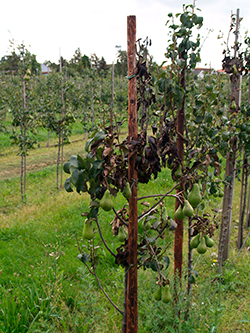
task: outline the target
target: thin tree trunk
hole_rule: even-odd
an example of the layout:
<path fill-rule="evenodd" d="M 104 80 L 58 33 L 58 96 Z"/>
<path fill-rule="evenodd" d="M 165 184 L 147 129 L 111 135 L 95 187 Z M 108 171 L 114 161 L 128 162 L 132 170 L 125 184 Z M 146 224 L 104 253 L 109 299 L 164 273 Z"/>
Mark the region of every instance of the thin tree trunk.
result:
<path fill-rule="evenodd" d="M 189 226 L 188 231 L 188 279 L 187 294 L 190 295 L 192 290 L 192 284 L 190 282 L 190 278 L 192 273 L 193 265 L 193 252 L 191 247 L 190 244 L 192 236 L 191 221 L 190 217 L 188 223 Z"/>
<path fill-rule="evenodd" d="M 59 172 L 60 158 L 61 150 L 60 152 L 61 144 L 61 128 L 59 132 L 58 143 L 58 148 L 57 163 L 57 189 L 61 188 L 60 187 L 59 182 Z"/>
<path fill-rule="evenodd" d="M 50 137 L 50 130 L 48 130 L 48 134 L 47 139 L 46 147 L 49 147 Z"/>
<path fill-rule="evenodd" d="M 20 130 L 21 130 L 22 138 L 21 165 L 21 189 L 22 201 L 25 202 L 26 184 L 26 117 L 24 114 L 23 122 L 22 122 Z M 25 82 L 23 78 L 22 83 L 22 105 L 23 109 L 22 112 L 25 112 L 26 106 L 26 95 Z"/>
<path fill-rule="evenodd" d="M 222 216 L 219 245 L 218 261 L 218 265 L 220 272 L 222 269 L 222 262 L 230 257 L 229 256 L 230 234 L 231 230 L 231 222 L 234 190 L 236 161 L 237 142 L 235 138 L 235 142 L 232 143 L 233 151 L 229 153 L 227 157 L 226 166 L 225 179 L 230 179 L 224 189 Z"/>
<path fill-rule="evenodd" d="M 248 198 L 247 209 L 246 224 L 247 229 L 250 225 L 250 182 L 249 184 L 248 193 Z"/>
<path fill-rule="evenodd" d="M 240 205 L 239 223 L 238 234 L 238 238 L 237 245 L 238 249 L 240 249 L 243 243 L 243 236 L 244 222 L 244 218 L 246 209 L 247 193 L 248 174 L 247 167 L 247 163 L 246 159 L 245 150 L 244 151 L 243 159 L 242 176 L 241 192 Z"/>
<path fill-rule="evenodd" d="M 228 184 L 225 186 L 224 191 L 223 205 L 221 226 L 220 235 L 219 245 L 218 262 L 218 267 L 221 273 L 222 267 L 222 262 L 229 258 L 230 237 L 231 229 L 231 222 L 233 202 L 234 191 L 236 163 L 237 141 L 237 137 L 234 137 L 230 142 L 232 149 L 228 154 L 226 162 L 226 170 L 225 179 L 227 179 Z M 238 74 L 231 74 L 231 82 L 235 83 L 231 85 L 231 93 L 232 101 L 234 98 L 238 111 L 241 103 L 241 84 L 242 76 Z M 239 27 L 239 9 L 237 9 L 236 22 L 235 35 L 234 54 L 234 58 L 236 58 L 237 54 Z"/>
<path fill-rule="evenodd" d="M 137 196 L 137 186 L 138 176 L 135 167 L 136 153 L 130 153 L 128 159 L 128 179 L 132 193 L 129 200 L 129 217 L 128 240 L 128 265 L 129 263 L 127 281 L 127 329 L 126 333 L 138 333 L 138 323 L 137 278 L 137 250 L 138 228 L 137 215 L 138 217 Z M 138 136 L 137 104 L 137 81 L 135 76 L 128 81 L 128 133 L 130 140 L 136 140 Z M 134 75 L 136 68 L 136 16 L 127 16 L 127 29 L 128 61 L 128 76 Z"/>

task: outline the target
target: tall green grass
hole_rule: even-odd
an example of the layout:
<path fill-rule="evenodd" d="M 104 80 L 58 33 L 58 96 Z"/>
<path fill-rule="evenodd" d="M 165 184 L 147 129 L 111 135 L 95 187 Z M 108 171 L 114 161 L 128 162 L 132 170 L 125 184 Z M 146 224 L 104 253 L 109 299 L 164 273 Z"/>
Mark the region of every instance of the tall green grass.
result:
<path fill-rule="evenodd" d="M 81 213 L 88 210 L 89 200 L 84 194 L 68 193 L 63 190 L 57 191 L 55 184 L 55 167 L 53 165 L 28 174 L 27 181 L 27 205 L 20 204 L 19 178 L 10 178 L 0 181 L 1 194 L 0 201 L 0 332 L 98 332 L 103 333 L 111 331 L 120 332 L 122 320 L 121 316 L 106 299 L 94 278 L 77 258 L 79 252 L 76 237 L 81 247 L 88 246 L 88 242 L 81 237 L 84 219 Z M 150 270 L 140 270 L 138 275 L 139 289 L 138 304 L 140 333 L 173 332 L 250 332 L 249 279 L 250 261 L 248 248 L 250 237 L 239 256 L 235 246 L 237 223 L 233 223 L 230 258 L 225 264 L 222 275 L 218 274 L 216 264 L 219 230 L 215 234 L 215 246 L 201 257 L 195 250 L 193 256 L 195 268 L 199 274 L 193 287 L 192 299 L 188 299 L 185 292 L 187 267 L 187 222 L 184 222 L 184 255 L 182 288 L 178 288 L 179 303 L 167 304 L 155 301 L 153 297 L 156 287 L 155 280 L 157 273 Z M 100 263 L 97 268 L 97 273 L 104 289 L 122 310 L 123 304 L 123 289 L 124 269 L 114 264 L 114 258 L 103 247 L 99 236 L 96 231 L 95 244 L 102 246 L 99 251 Z M 165 169 L 161 172 L 156 180 L 152 179 L 149 185 L 139 185 L 139 196 L 162 193 L 173 186 L 169 170 Z M 110 224 L 114 214 L 100 211 L 99 220 L 104 236 L 113 252 L 120 245 L 112 233 Z M 173 245 L 166 251 L 171 263 L 167 273 L 170 280 L 172 293 L 174 287 L 173 264 L 174 260 Z M 173 217 L 174 209 L 174 198 L 167 198 L 166 203 L 169 215 Z M 115 199 L 115 205 L 119 210 L 125 202 L 123 197 L 119 195 Z M 174 233 L 170 231 L 166 239 L 162 239 L 162 245 L 174 240 Z M 239 197 L 239 186 L 237 185 L 235 195 L 235 207 L 237 208 Z M 238 212 L 236 208 L 233 217 L 236 221 Z M 155 202 L 154 196 L 145 200 Z M 143 205 L 139 204 L 139 211 L 143 210 Z"/>

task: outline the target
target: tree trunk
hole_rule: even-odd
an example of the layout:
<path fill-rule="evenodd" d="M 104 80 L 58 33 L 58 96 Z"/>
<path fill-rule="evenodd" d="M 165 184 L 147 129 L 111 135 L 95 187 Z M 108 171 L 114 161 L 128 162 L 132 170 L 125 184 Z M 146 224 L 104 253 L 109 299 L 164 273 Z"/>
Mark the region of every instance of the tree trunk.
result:
<path fill-rule="evenodd" d="M 47 139 L 46 147 L 49 147 L 50 137 L 50 130 L 48 130 L 48 134 Z"/>
<path fill-rule="evenodd" d="M 231 229 L 231 222 L 233 202 L 234 191 L 236 162 L 237 142 L 237 137 L 235 137 L 230 141 L 231 150 L 228 154 L 226 162 L 226 169 L 225 178 L 228 184 L 225 186 L 224 190 L 223 205 L 221 226 L 220 235 L 219 245 L 218 262 L 218 266 L 221 273 L 222 267 L 222 262 L 229 258 L 230 235 Z M 238 111 L 241 103 L 241 83 L 242 77 L 238 72 L 237 74 L 231 74 L 230 80 L 232 81 L 231 88 L 231 98 L 235 101 Z M 235 34 L 234 55 L 235 59 L 237 55 L 238 45 L 239 21 L 239 9 L 237 9 L 236 22 Z"/>
<path fill-rule="evenodd" d="M 237 143 L 236 138 L 232 144 L 233 151 L 229 153 L 227 157 L 226 166 L 225 179 L 229 180 L 228 181 L 226 186 L 225 184 L 223 202 L 222 217 L 220 233 L 219 247 L 218 260 L 218 265 L 220 272 L 222 268 L 222 261 L 227 260 L 229 257 L 230 234 L 231 230 L 231 223 L 232 211 L 234 191 L 235 175 L 236 159 Z"/>
<path fill-rule="evenodd" d="M 126 333 L 138 333 L 138 315 L 137 292 L 137 250 L 138 228 L 137 215 L 138 217 L 137 196 L 137 186 L 138 176 L 135 167 L 136 153 L 130 153 L 128 159 L 128 178 L 131 188 L 132 194 L 129 200 L 129 218 L 128 241 L 128 252 L 129 250 L 128 260 L 129 268 L 128 266 L 127 281 L 127 329 Z M 137 81 L 135 76 L 128 81 L 128 133 L 130 140 L 136 140 L 138 136 L 137 104 Z M 136 68 L 136 16 L 128 16 L 127 21 L 128 68 L 128 76 L 134 75 Z"/>
<path fill-rule="evenodd" d="M 244 218 L 246 209 L 247 193 L 248 177 L 247 162 L 245 154 L 245 149 L 244 151 L 243 160 L 241 188 L 240 210 L 239 219 L 238 238 L 237 245 L 238 249 L 240 249 L 243 243 L 243 236 L 244 222 Z"/>
<path fill-rule="evenodd" d="M 59 132 L 58 143 L 58 147 L 57 162 L 57 189 L 61 188 L 60 187 L 59 182 L 59 169 L 60 161 L 60 157 L 61 151 L 60 153 L 61 145 L 61 128 Z"/>

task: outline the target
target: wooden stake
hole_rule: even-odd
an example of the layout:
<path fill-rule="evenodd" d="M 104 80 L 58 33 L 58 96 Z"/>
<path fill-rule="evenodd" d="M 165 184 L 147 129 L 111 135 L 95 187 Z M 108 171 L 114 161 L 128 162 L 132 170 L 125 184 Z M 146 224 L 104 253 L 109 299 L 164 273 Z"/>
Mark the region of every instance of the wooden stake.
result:
<path fill-rule="evenodd" d="M 175 274 L 179 273 L 178 274 L 181 279 L 182 271 L 183 249 L 183 220 L 180 221 L 176 219 L 175 220 L 177 224 L 177 227 L 175 231 L 174 250 L 174 270 Z M 181 109 L 178 110 L 177 115 L 177 130 L 178 134 L 177 139 L 177 145 L 178 155 L 181 165 L 183 164 L 184 156 L 184 144 L 183 139 L 184 135 L 184 127 L 185 99 L 185 95 L 184 95 L 182 103 Z M 181 86 L 185 91 L 186 79 L 186 66 L 182 69 L 181 78 Z M 184 185 L 182 181 L 179 191 L 177 189 L 177 194 L 184 191 Z M 176 199 L 175 206 L 176 211 L 180 204 L 179 200 Z M 181 58 L 185 59 L 184 54 Z"/>
<path fill-rule="evenodd" d="M 138 229 L 137 218 L 138 214 L 137 201 L 137 172 L 135 168 L 136 153 L 130 153 L 128 159 L 128 178 L 131 188 L 132 194 L 129 200 L 129 217 L 128 240 L 128 245 L 129 255 L 128 260 L 129 266 L 127 274 L 127 333 L 137 333 L 138 329 L 138 316 L 137 293 L 137 247 Z M 137 139 L 138 135 L 137 104 L 137 91 L 136 76 L 130 78 L 128 82 L 128 133 L 130 140 Z M 136 16 L 127 16 L 127 40 L 128 52 L 127 50 L 128 58 L 128 78 L 135 74 L 136 66 Z"/>

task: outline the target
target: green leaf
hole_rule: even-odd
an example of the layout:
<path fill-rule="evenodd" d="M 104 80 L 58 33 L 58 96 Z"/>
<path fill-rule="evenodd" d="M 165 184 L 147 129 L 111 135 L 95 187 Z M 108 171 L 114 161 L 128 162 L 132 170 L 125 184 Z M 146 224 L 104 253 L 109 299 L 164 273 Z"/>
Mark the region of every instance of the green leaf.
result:
<path fill-rule="evenodd" d="M 70 162 L 66 162 L 63 166 L 63 168 L 64 172 L 70 174 Z"/>
<path fill-rule="evenodd" d="M 73 185 L 77 186 L 79 181 L 79 171 L 80 170 L 76 169 L 72 172 L 71 178 L 71 182 L 72 180 Z"/>
<path fill-rule="evenodd" d="M 77 191 L 78 193 L 82 192 L 86 192 L 87 190 L 86 180 L 87 180 L 85 176 L 86 174 L 86 172 L 84 172 L 81 170 L 80 169 L 78 176 Z"/>
<path fill-rule="evenodd" d="M 85 149 L 88 153 L 90 151 L 89 148 L 91 144 L 98 140 L 103 140 L 106 136 L 107 134 L 102 130 L 101 130 L 97 132 L 94 137 L 90 139 L 86 142 Z"/>
<path fill-rule="evenodd" d="M 155 239 L 156 238 L 152 237 L 147 238 L 146 236 L 146 240 L 151 244 L 154 244 L 155 243 Z"/>
<path fill-rule="evenodd" d="M 170 260 L 168 256 L 163 256 L 163 259 L 166 265 L 166 270 L 169 266 L 170 262 Z"/>
<path fill-rule="evenodd" d="M 77 258 L 85 264 L 90 260 L 90 255 L 84 252 L 80 254 L 78 254 Z"/>
<path fill-rule="evenodd" d="M 64 187 L 67 192 L 73 192 L 73 190 L 71 186 L 71 177 L 70 177 L 67 179 L 66 180 L 64 184 Z"/>

